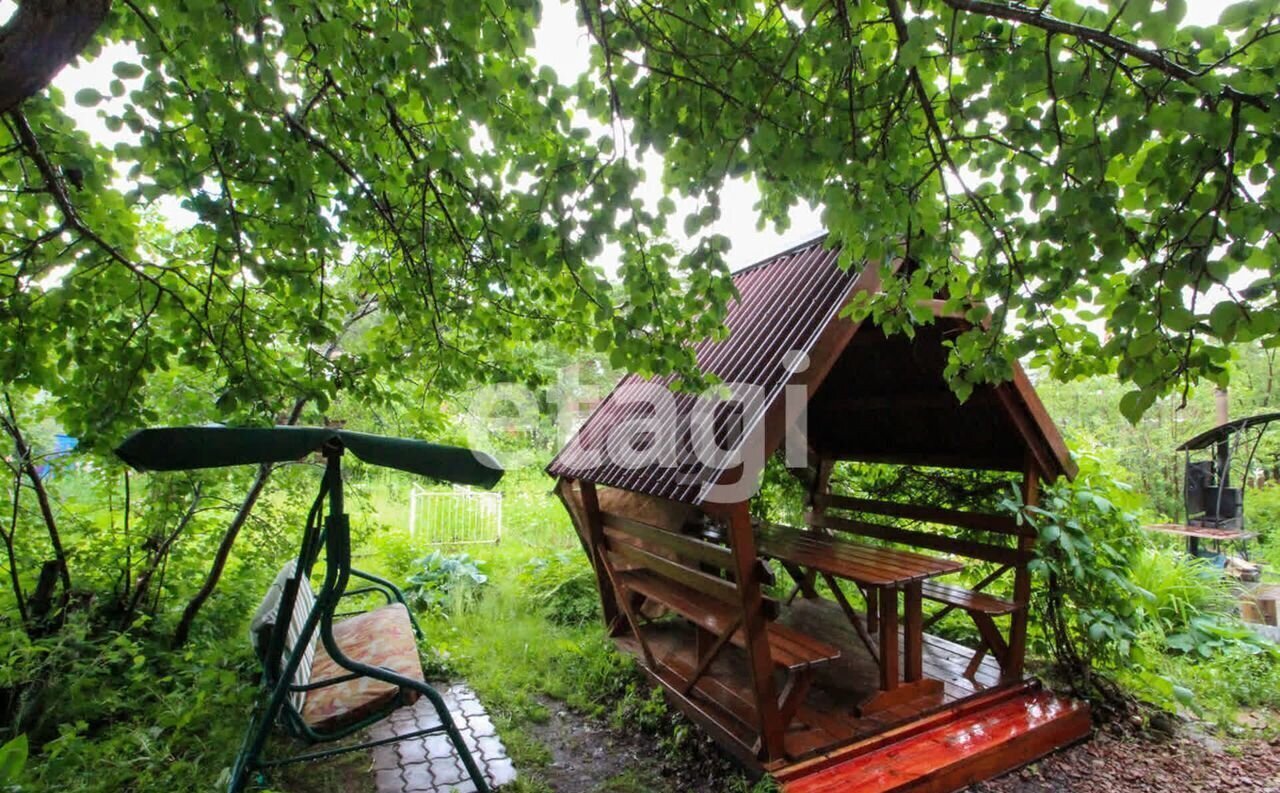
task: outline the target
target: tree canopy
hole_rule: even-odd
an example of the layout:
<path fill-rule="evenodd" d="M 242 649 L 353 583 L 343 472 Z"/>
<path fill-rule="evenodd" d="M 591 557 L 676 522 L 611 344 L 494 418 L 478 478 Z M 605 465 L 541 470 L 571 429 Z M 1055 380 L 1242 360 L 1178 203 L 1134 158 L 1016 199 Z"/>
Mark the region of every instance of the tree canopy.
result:
<path fill-rule="evenodd" d="M 919 264 L 859 311 L 901 332 L 933 317 L 922 301 L 944 295 L 975 321 L 975 330 L 954 339 L 950 375 L 962 395 L 974 382 L 1004 376 L 1013 357 L 1030 355 L 1064 378 L 1114 369 L 1131 386 L 1120 407 L 1134 419 L 1159 395 L 1202 378 L 1227 379 L 1230 341 L 1280 339 L 1278 133 L 1280 22 L 1275 2 L 1237 2 L 1211 27 L 1184 26 L 1184 0 L 1020 3 L 979 0 L 717 3 L 580 0 L 579 20 L 591 36 L 593 70 L 568 87 L 530 55 L 539 3 L 415 3 L 125 0 L 113 4 L 83 57 L 120 42 L 133 54 L 112 64 L 109 92 L 40 90 L 6 114 L 0 132 L 0 319 L 5 337 L 0 373 L 6 381 L 79 396 L 66 419 L 77 434 L 148 418 L 141 391 L 150 373 L 185 364 L 212 382 L 220 415 L 276 417 L 297 397 L 325 403 L 341 388 L 377 398 L 380 373 L 444 386 L 526 370 L 528 341 L 596 344 L 618 365 L 661 373 L 689 367 L 688 340 L 718 331 L 730 290 L 723 256 L 731 241 L 709 232 L 726 179 L 751 176 L 761 189 L 760 220 L 784 226 L 797 201 L 816 204 L 847 265 L 905 254 Z M 640 155 L 661 152 L 667 197 L 652 206 L 642 198 Z M 109 147 L 79 129 L 68 103 L 94 109 L 120 140 Z M 191 212 L 191 225 L 176 229 L 162 220 L 177 205 Z M 669 238 L 673 220 L 694 240 L 684 252 Z M 0 36 L 0 48 L 13 48 L 18 12 Z M 77 2 L 49 5 L 70 19 Z"/>

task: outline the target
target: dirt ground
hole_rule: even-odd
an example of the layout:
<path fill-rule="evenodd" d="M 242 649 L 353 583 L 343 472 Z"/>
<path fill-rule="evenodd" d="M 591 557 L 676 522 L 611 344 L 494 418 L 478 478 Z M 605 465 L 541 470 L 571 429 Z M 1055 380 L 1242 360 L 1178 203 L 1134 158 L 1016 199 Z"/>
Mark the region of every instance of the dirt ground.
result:
<path fill-rule="evenodd" d="M 973 793 L 1280 793 L 1280 740 L 1247 739 L 1224 741 L 1183 728 L 1172 738 L 1149 732 L 1099 730 L 1091 741 L 1068 749 L 1008 775 L 970 788 Z M 584 718 L 550 701 L 550 719 L 537 730 L 539 740 L 551 751 L 552 763 L 536 772 L 556 793 L 710 793 L 727 789 L 734 777 L 734 766 L 712 743 L 691 728 L 688 740 L 696 743 L 680 753 L 680 763 L 655 740 Z"/>
<path fill-rule="evenodd" d="M 703 793 L 725 790 L 730 779 L 740 774 L 737 766 L 707 738 L 690 725 L 678 757 L 663 746 L 660 739 L 629 730 L 617 730 L 602 722 L 582 717 L 551 700 L 547 700 L 550 718 L 533 732 L 551 753 L 552 763 L 536 770 L 536 775 L 557 793 L 656 793 L 668 791 L 696 791 Z"/>

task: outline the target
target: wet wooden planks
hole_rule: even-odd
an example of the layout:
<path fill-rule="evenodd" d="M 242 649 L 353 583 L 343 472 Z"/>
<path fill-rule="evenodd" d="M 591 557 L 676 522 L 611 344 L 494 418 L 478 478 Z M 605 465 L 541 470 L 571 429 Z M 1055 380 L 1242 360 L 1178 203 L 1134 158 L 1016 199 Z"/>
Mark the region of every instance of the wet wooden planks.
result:
<path fill-rule="evenodd" d="M 1091 728 L 1088 707 L 1082 703 L 1062 699 L 1042 690 L 1007 698 L 973 712 L 946 719 L 922 731 L 888 741 L 839 762 L 802 769 L 787 769 L 780 772 L 784 793 L 837 793 L 845 790 L 872 793 L 947 793 L 1018 767 L 1088 736 Z"/>
<path fill-rule="evenodd" d="M 987 693 L 1022 685 L 1000 680 L 1000 670 L 994 661 L 985 658 L 973 681 L 963 676 L 974 651 L 949 641 L 926 633 L 923 650 L 925 676 L 944 682 L 942 695 L 917 699 L 867 716 L 858 716 L 858 705 L 877 691 L 878 667 L 836 604 L 822 600 L 799 600 L 784 610 L 781 622 L 838 647 L 842 657 L 815 671 L 813 685 L 784 736 L 786 763 L 800 762 L 879 735 Z M 647 671 L 652 680 L 665 683 L 674 704 L 724 742 L 732 740 L 731 750 L 750 765 L 760 766 L 750 755 L 757 735 L 754 707 L 739 695 L 750 675 L 741 652 L 727 652 L 718 658 L 688 696 L 674 696 L 695 667 L 691 626 L 674 619 L 651 623 L 645 630 L 651 649 L 663 668 Z M 618 638 L 619 645 L 639 657 L 641 651 L 633 638 Z"/>
<path fill-rule="evenodd" d="M 821 570 L 835 576 L 871 586 L 895 586 L 963 569 L 960 563 L 900 549 L 869 545 L 851 540 L 778 525 L 764 525 L 756 528 L 757 547 L 761 554 L 810 568 Z"/>

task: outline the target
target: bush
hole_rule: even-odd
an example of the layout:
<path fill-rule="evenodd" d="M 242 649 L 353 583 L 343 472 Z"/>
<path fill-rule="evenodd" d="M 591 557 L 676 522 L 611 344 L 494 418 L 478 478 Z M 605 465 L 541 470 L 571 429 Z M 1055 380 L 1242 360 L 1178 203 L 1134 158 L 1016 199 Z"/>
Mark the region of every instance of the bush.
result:
<path fill-rule="evenodd" d="M 1108 691 L 1089 688 L 1098 679 L 1088 673 L 1092 665 L 1117 674 L 1144 698 L 1167 709 L 1192 704 L 1199 694 L 1182 672 L 1188 667 L 1183 657 L 1216 663 L 1256 654 L 1275 655 L 1249 630 L 1231 615 L 1229 591 L 1221 574 L 1200 561 L 1150 548 L 1132 506 L 1134 497 L 1128 488 L 1106 475 L 1096 459 L 1082 455 L 1080 473 L 1074 482 L 1059 482 L 1047 490 L 1040 506 L 1022 508 L 1023 517 L 1036 528 L 1041 542 L 1031 568 L 1050 582 L 1035 589 L 1036 601 L 1049 618 L 1040 622 L 1046 632 L 1039 639 L 1043 649 L 1049 651 L 1083 694 L 1107 697 Z"/>
<path fill-rule="evenodd" d="M 5 690 L 24 692 L 31 745 L 30 758 L 20 776 L 23 791 L 50 790 L 100 791 L 141 790 L 191 791 L 207 789 L 235 754 L 256 687 L 257 665 L 246 640 L 239 634 L 214 643 L 197 638 L 178 653 L 140 631 L 95 636 L 87 632 L 83 621 L 73 621 L 58 635 L 30 642 L 11 631 L 3 670 Z M 5 762 L 0 761 L 0 790 L 5 790 Z"/>
<path fill-rule="evenodd" d="M 548 557 L 540 557 L 530 560 L 521 570 L 519 577 L 531 599 L 538 604 L 549 620 L 560 625 L 579 626 L 599 620 L 600 600 L 592 568 L 581 553 L 560 552 Z"/>
<path fill-rule="evenodd" d="M 1228 580 L 1222 573 L 1205 560 L 1193 558 L 1184 554 L 1172 554 L 1152 548 L 1145 548 L 1138 551 L 1131 560 L 1129 577 L 1132 583 L 1142 591 L 1144 596 L 1138 604 L 1138 620 L 1168 637 L 1179 635 L 1196 619 L 1210 615 L 1218 616 L 1227 614 L 1232 606 Z"/>
<path fill-rule="evenodd" d="M 415 572 L 407 579 L 405 593 L 414 606 L 425 611 L 446 615 L 467 610 L 479 600 L 488 578 L 484 571 L 485 562 L 471 559 L 468 554 L 446 555 L 438 550 L 414 562 Z"/>
<path fill-rule="evenodd" d="M 1257 532 L 1259 536 L 1259 555 L 1272 571 L 1280 570 L 1280 483 L 1272 482 L 1264 486 L 1250 491 L 1246 496 L 1246 519 L 1249 530 Z"/>

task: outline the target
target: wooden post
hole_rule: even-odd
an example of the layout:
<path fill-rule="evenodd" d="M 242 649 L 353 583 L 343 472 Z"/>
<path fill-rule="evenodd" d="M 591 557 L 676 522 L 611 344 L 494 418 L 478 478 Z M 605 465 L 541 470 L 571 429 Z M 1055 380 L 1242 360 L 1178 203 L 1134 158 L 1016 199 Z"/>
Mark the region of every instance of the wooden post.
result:
<path fill-rule="evenodd" d="M 923 652 L 922 641 L 923 637 L 922 614 L 922 582 L 916 581 L 906 585 L 904 592 L 904 678 L 906 682 L 916 682 L 923 679 Z"/>
<path fill-rule="evenodd" d="M 587 529 L 588 555 L 593 567 L 601 599 L 604 621 L 611 635 L 618 635 L 623 627 L 614 588 L 602 561 L 604 550 L 603 528 L 599 503 L 594 483 L 578 480 L 585 523 Z"/>
<path fill-rule="evenodd" d="M 878 590 L 880 649 L 880 691 L 885 692 L 894 691 L 899 685 L 899 638 L 898 597 L 897 590 L 885 587 Z"/>
<path fill-rule="evenodd" d="M 1013 598 L 1020 608 L 1011 615 L 1011 621 L 1007 662 L 1002 667 L 1005 679 L 1017 680 L 1021 678 L 1024 669 L 1031 593 L 1031 575 L 1028 568 L 1028 558 L 1034 550 L 1036 541 L 1034 537 L 1019 536 L 1017 545 L 1019 556 L 1015 570 Z M 1033 458 L 1028 454 L 1022 485 L 1022 496 L 1025 506 L 1035 506 L 1039 505 L 1040 489 L 1040 471 Z"/>
<path fill-rule="evenodd" d="M 743 501 L 730 506 L 727 511 L 729 526 L 729 542 L 733 555 L 735 576 L 742 606 L 744 635 L 761 735 L 762 759 L 766 761 L 780 759 L 784 756 L 784 727 L 779 710 L 770 651 L 758 572 L 756 549 L 747 502 Z"/>

